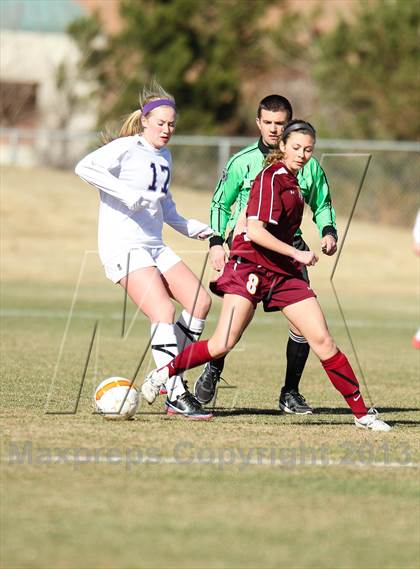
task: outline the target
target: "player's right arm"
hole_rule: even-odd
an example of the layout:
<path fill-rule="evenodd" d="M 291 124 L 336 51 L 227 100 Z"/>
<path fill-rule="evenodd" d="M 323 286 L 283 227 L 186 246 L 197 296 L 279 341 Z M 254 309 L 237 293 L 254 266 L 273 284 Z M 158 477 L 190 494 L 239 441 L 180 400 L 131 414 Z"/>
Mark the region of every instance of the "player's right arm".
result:
<path fill-rule="evenodd" d="M 123 160 L 131 143 L 129 137 L 125 137 L 113 141 L 92 152 L 83 158 L 75 167 L 75 173 L 82 179 L 91 185 L 121 201 L 128 209 L 133 210 L 138 208 L 142 199 L 138 192 L 128 186 L 115 175 L 120 169 Z"/>
<path fill-rule="evenodd" d="M 211 202 L 210 213 L 210 227 L 214 230 L 214 235 L 210 239 L 210 260 L 214 269 L 218 271 L 222 270 L 227 260 L 227 254 L 224 245 L 224 238 L 229 220 L 231 216 L 231 208 L 236 201 L 240 192 L 243 182 L 243 176 L 240 165 L 234 156 L 227 164 L 217 185 Z"/>

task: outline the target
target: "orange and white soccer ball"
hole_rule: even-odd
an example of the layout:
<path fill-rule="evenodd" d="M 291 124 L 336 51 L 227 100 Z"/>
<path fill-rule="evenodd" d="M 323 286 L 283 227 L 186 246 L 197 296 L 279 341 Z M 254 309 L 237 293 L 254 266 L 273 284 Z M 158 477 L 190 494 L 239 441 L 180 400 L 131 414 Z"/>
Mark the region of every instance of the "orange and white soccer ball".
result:
<path fill-rule="evenodd" d="M 95 410 L 107 419 L 114 420 L 126 420 L 132 418 L 135 414 L 139 405 L 140 399 L 138 390 L 133 384 L 131 380 L 119 377 L 110 377 L 101 382 L 96 389 L 94 395 L 94 402 Z"/>

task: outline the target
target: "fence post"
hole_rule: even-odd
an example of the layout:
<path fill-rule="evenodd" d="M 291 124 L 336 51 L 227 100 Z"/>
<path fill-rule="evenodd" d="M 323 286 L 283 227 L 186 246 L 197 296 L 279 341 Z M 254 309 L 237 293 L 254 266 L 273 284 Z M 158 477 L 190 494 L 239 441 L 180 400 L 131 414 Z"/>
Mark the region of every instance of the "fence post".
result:
<path fill-rule="evenodd" d="M 19 129 L 15 128 L 17 129 L 12 129 L 10 136 L 10 160 L 12 165 L 15 166 L 17 165 L 18 155 L 19 141 L 20 137 L 20 133 Z"/>
<path fill-rule="evenodd" d="M 224 137 L 219 139 L 218 148 L 218 178 L 220 178 L 222 174 L 224 168 L 230 156 L 231 146 L 229 138 Z"/>

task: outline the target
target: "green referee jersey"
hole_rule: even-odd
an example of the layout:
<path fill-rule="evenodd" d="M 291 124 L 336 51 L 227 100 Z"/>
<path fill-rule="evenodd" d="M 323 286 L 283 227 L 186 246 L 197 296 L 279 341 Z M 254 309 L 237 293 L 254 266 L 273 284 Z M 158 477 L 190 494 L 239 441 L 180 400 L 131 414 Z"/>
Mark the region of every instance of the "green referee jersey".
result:
<path fill-rule="evenodd" d="M 235 227 L 239 214 L 247 204 L 252 184 L 257 175 L 264 168 L 264 161 L 269 149 L 263 145 L 261 138 L 251 145 L 244 148 L 234 155 L 227 164 L 219 181 L 212 199 L 210 213 L 210 225 L 217 236 L 225 237 L 226 230 L 231 231 Z M 329 233 L 334 235 L 336 232 L 335 213 L 332 206 L 328 183 L 324 172 L 316 158 L 312 157 L 298 173 L 297 178 L 305 201 L 313 211 L 313 220 L 316 224 L 321 236 Z M 302 235 L 299 228 L 296 235 Z M 235 205 L 234 211 L 230 208 Z"/>

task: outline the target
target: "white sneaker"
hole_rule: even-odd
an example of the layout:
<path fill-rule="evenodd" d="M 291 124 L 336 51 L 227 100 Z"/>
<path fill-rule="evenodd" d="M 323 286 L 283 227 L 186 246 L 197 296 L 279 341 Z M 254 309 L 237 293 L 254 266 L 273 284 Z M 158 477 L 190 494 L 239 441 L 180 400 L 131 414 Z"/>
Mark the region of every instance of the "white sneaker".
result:
<path fill-rule="evenodd" d="M 379 432 L 386 432 L 390 431 L 392 427 L 385 422 L 379 419 L 376 409 L 369 409 L 368 414 L 359 418 L 354 417 L 354 420 L 356 427 Z"/>
<path fill-rule="evenodd" d="M 142 394 L 144 398 L 149 404 L 153 403 L 160 392 L 161 387 L 167 382 L 169 375 L 169 371 L 167 367 L 165 367 L 160 370 L 156 369 L 152 370 L 146 377 L 142 385 L 141 390 Z"/>

